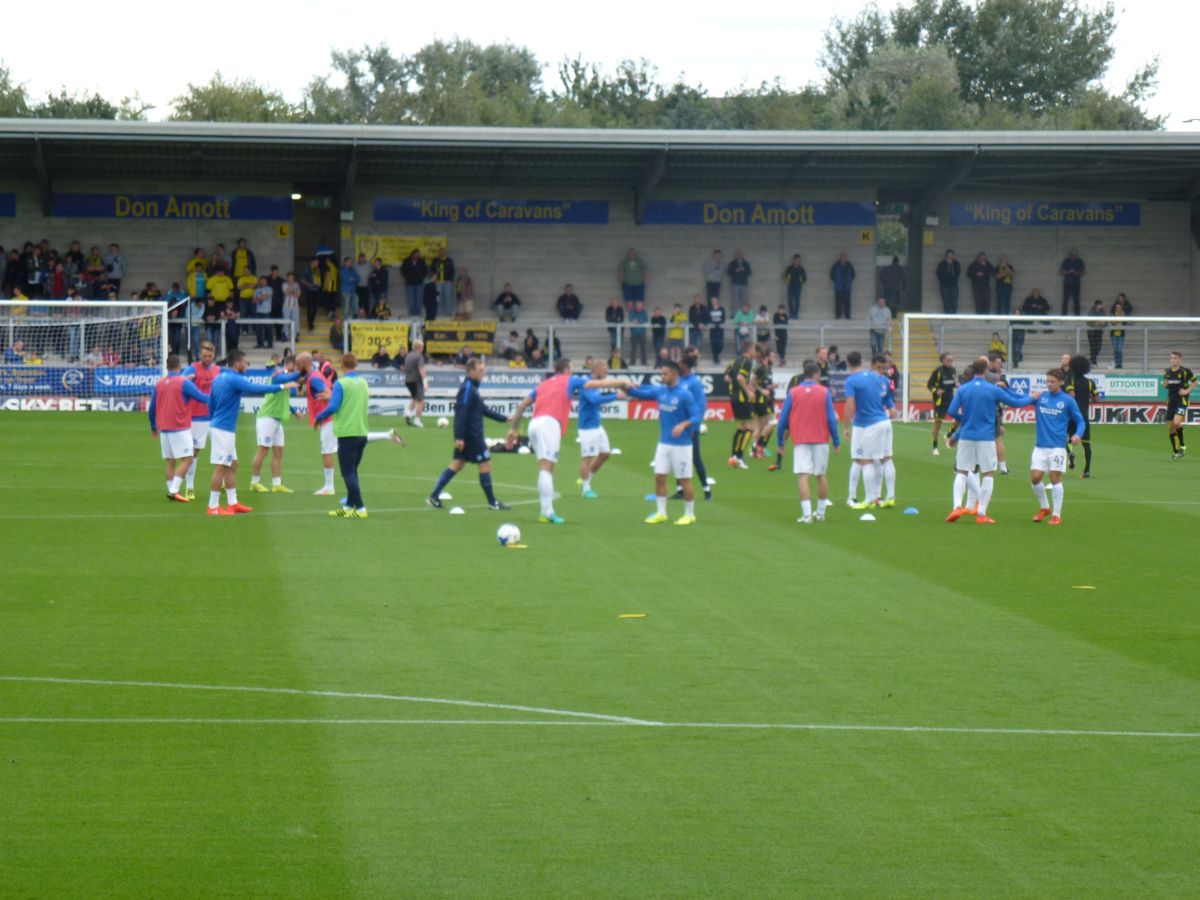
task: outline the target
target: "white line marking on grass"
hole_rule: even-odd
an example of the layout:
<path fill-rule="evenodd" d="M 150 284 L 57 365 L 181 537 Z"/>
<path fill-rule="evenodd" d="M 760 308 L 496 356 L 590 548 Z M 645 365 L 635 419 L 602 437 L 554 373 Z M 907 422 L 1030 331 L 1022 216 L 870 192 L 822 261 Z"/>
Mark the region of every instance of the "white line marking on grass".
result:
<path fill-rule="evenodd" d="M 558 720 L 422 719 L 152 717 L 0 717 L 0 724 L 93 724 L 336 725 L 519 726 L 617 726 L 646 728 L 698 730 L 741 730 L 1021 736 L 1103 737 L 1200 740 L 1200 731 L 1186 732 L 1146 730 L 897 725 L 848 723 L 671 722 L 559 709 L 455 699 L 417 697 L 393 694 L 145 681 L 63 678 L 59 677 L 0 675 L 0 682 L 143 688 L 374 700 L 432 704 L 533 713 L 563 717 Z"/>
<path fill-rule="evenodd" d="M 189 514 L 179 508 L 180 504 L 172 504 L 172 512 L 116 513 L 99 512 L 94 513 L 52 514 L 0 515 L 0 520 L 38 521 L 47 520 L 131 519 L 178 519 Z M 254 517 L 325 516 L 328 510 L 324 507 L 316 509 L 292 510 L 267 510 L 259 509 L 250 515 Z M 430 513 L 434 512 L 426 505 L 410 507 L 382 507 L 368 506 L 368 512 L 373 514 L 386 513 Z M 514 507 L 537 504 L 539 500 L 535 498 L 524 500 L 513 500 L 509 505 Z M 485 503 L 464 506 L 469 510 L 488 510 Z M 204 517 L 205 513 L 192 514 L 196 517 Z"/>
<path fill-rule="evenodd" d="M 1028 729 L 939 726 L 901 726 L 823 723 L 741 723 L 659 722 L 621 719 L 616 717 L 600 720 L 392 719 L 248 718 L 139 717 L 0 717 L 0 724 L 113 724 L 184 725 L 241 725 L 258 726 L 275 725 L 378 726 L 611 727 L 688 730 L 761 730 L 784 731 L 986 735 L 1009 736 L 1154 738 L 1159 739 L 1200 739 L 1200 732 L 1171 732 L 1073 729 Z M 560 715 L 594 715 L 553 711 Z"/>
<path fill-rule="evenodd" d="M 420 697 L 391 694 L 225 685 L 210 685 L 166 682 L 64 678 L 54 677 L 0 675 L 0 682 L 7 682 L 114 687 L 133 687 L 161 689 L 281 695 L 434 704 L 511 711 L 588 719 L 625 724 L 655 725 L 660 723 L 626 717 L 586 712 L 458 699 Z"/>

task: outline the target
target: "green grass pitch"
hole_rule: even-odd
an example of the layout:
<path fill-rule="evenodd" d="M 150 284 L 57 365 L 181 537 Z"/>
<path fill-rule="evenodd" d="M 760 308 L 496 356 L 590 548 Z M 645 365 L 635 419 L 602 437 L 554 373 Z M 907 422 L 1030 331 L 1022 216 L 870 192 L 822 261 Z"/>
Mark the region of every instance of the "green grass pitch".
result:
<path fill-rule="evenodd" d="M 655 424 L 618 422 L 609 431 L 622 450 L 596 478 L 597 501 L 577 497 L 574 424 L 556 480 L 564 527 L 538 526 L 533 458 L 503 454 L 493 476 L 512 512 L 489 513 L 471 467 L 449 486 L 462 518 L 424 508 L 422 499 L 451 455 L 449 432 L 406 430 L 411 446 L 369 445 L 362 471 L 369 521 L 328 519 L 314 432 L 291 422 L 284 474 L 293 496 L 248 493 L 253 421 L 242 418 L 240 493 L 255 514 L 214 520 L 202 514 L 211 467 L 203 453 L 197 502 L 187 507 L 166 502 L 158 453 L 143 416 L 5 414 L 0 422 L 0 501 L 4 565 L 0 575 L 0 897 L 340 896 L 627 897 L 963 896 L 978 897 L 1195 896 L 1200 875 L 1200 607 L 1196 600 L 1197 460 L 1171 461 L 1163 427 L 1097 427 L 1095 478 L 1068 477 L 1063 527 L 1035 526 L 1027 474 L 1032 428 L 1009 432 L 1011 475 L 997 479 L 993 527 L 947 523 L 953 455 L 930 457 L 926 426 L 896 426 L 900 507 L 867 524 L 845 507 L 847 454 L 833 457 L 833 507 L 824 525 L 801 526 L 793 476 L 726 468 L 730 425 L 713 425 L 704 447 L 717 495 L 690 528 L 644 526 Z M 505 519 L 520 525 L 528 550 L 503 550 L 493 535 Z"/>

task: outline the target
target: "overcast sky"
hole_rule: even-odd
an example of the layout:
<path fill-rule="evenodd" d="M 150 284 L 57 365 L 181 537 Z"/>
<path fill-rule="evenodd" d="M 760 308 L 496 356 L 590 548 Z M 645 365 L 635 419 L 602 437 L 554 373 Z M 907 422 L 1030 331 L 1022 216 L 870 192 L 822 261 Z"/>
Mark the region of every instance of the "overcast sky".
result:
<path fill-rule="evenodd" d="M 822 78 L 817 56 L 831 17 L 853 18 L 866 4 L 857 0 L 835 0 L 803 5 L 769 0 L 747 7 L 740 16 L 738 4 L 700 0 L 684 5 L 611 0 L 593 7 L 540 0 L 512 3 L 464 0 L 442 7 L 419 6 L 410 14 L 401 3 L 358 0 L 347 5 L 299 0 L 286 4 L 252 2 L 204 8 L 142 0 L 64 0 L 54 6 L 53 21 L 87 24 L 84 38 L 77 29 L 64 37 L 34 29 L 48 40 L 22 38 L 19 24 L 0 47 L 0 60 L 37 98 L 60 87 L 94 89 L 114 102 L 135 92 L 157 108 L 148 114 L 153 120 L 169 116 L 171 101 L 191 83 L 205 83 L 217 68 L 228 78 L 253 78 L 297 101 L 311 77 L 328 72 L 329 51 L 386 42 L 397 56 L 413 52 L 434 39 L 466 38 L 482 44 L 507 41 L 530 48 L 546 68 L 546 86 L 557 86 L 555 68 L 564 57 L 579 55 L 610 70 L 623 58 L 646 58 L 658 68 L 661 82 L 670 83 L 681 74 L 689 84 L 702 84 L 712 96 L 779 77 L 791 89 Z M 1200 104 L 1196 91 L 1200 68 L 1187 5 L 1173 0 L 1145 0 L 1118 9 L 1117 50 L 1106 85 L 1119 92 L 1135 69 L 1158 53 L 1161 59 L 1159 91 L 1147 106 L 1151 114 L 1168 115 L 1169 130 L 1199 130 Z M 898 4 L 880 0 L 882 10 Z"/>

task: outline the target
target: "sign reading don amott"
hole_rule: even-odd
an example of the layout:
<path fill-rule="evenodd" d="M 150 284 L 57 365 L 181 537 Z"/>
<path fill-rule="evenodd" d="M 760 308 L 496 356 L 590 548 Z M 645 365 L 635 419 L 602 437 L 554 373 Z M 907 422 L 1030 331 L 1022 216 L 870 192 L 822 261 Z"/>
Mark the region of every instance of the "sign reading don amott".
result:
<path fill-rule="evenodd" d="M 831 226 L 874 227 L 877 221 L 874 203 L 799 200 L 788 201 L 710 200 L 706 201 L 652 201 L 647 204 L 643 221 L 645 225 L 759 226 Z"/>
<path fill-rule="evenodd" d="M 111 218 L 141 220 L 275 220 L 290 221 L 292 217 L 292 200 L 288 197 L 163 194 L 141 194 L 55 193 L 52 197 L 52 215 L 58 217 L 81 218 Z"/>

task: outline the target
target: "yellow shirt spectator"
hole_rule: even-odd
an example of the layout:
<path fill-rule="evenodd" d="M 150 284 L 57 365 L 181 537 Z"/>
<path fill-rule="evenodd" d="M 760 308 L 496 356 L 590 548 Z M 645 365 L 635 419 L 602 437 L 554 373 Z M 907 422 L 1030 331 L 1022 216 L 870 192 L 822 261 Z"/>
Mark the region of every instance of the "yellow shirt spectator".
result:
<path fill-rule="evenodd" d="M 222 304 L 232 296 L 234 289 L 234 284 L 232 280 L 223 270 L 208 278 L 207 287 L 208 291 L 217 302 Z"/>

